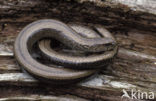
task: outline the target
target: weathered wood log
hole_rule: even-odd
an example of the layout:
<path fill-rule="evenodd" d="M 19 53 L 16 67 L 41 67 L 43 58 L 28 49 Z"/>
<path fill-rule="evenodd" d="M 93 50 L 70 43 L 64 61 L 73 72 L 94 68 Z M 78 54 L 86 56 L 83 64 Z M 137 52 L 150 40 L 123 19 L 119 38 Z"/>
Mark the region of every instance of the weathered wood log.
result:
<path fill-rule="evenodd" d="M 118 7 L 122 5 L 125 5 L 132 9 L 132 10 L 137 11 L 141 11 L 153 14 L 156 14 L 156 7 L 155 3 L 156 4 L 155 0 L 76 0 L 82 3 L 85 2 L 90 1 L 88 2 L 92 2 L 98 6 L 102 6 L 101 7 L 105 5 L 109 6 L 108 5 L 113 7 L 118 6 Z"/>
<path fill-rule="evenodd" d="M 91 23 L 104 25 L 111 29 L 116 30 L 128 30 L 131 28 L 135 29 L 146 30 L 156 32 L 156 24 L 155 6 L 154 8 L 155 1 L 151 0 L 143 0 L 146 1 L 142 4 L 138 4 L 140 3 L 138 2 L 135 3 L 139 5 L 134 6 L 135 4 L 134 0 L 130 2 L 130 0 L 125 2 L 121 0 L 108 0 L 100 1 L 93 0 L 96 3 L 94 4 L 88 1 L 93 1 L 91 0 L 78 0 L 74 1 L 62 0 L 55 0 L 51 1 L 47 0 L 41 1 L 43 0 L 25 0 L 3 1 L 1 0 L 0 5 L 0 18 L 1 30 L 5 29 L 5 26 L 9 24 L 9 25 L 12 24 L 16 25 L 17 24 L 24 25 L 38 19 L 48 18 L 52 18 L 59 19 L 65 22 L 72 22 Z M 100 5 L 101 6 L 96 6 L 96 4 Z M 150 11 L 145 9 L 150 9 L 151 13 Z M 136 8 L 137 10 L 133 10 L 133 8 L 135 9 Z M 133 6 L 127 6 L 129 5 L 127 4 L 131 5 Z M 140 10 L 137 9 L 137 8 L 142 9 Z"/>
<path fill-rule="evenodd" d="M 98 0 L 77 0 L 73 1 L 69 0 L 55 0 L 51 1 L 45 0 L 16 0 L 12 1 L 8 0 L 0 0 L 0 93 L 1 91 L 0 98 L 13 99 L 21 99 L 19 98 L 9 98 L 15 96 L 25 96 L 26 93 L 28 96 L 35 95 L 44 95 L 39 99 L 43 99 L 45 95 L 46 96 L 51 96 L 53 100 L 53 96 L 58 97 L 62 95 L 68 95 L 66 94 L 77 96 L 86 99 L 90 100 L 125 101 L 135 101 L 135 99 L 122 99 L 121 97 L 123 93 L 122 90 L 124 89 L 130 92 L 131 89 L 135 89 L 140 90 L 144 92 L 154 92 L 156 97 L 156 40 L 156 36 L 155 34 L 156 30 L 155 1 L 153 0 L 130 0 Z M 110 31 L 111 31 L 117 40 L 120 46 L 117 58 L 115 59 L 113 64 L 105 69 L 89 80 L 81 82 L 79 84 L 66 87 L 56 87 L 41 83 L 36 80 L 30 76 L 22 73 L 15 60 L 12 52 L 14 40 L 16 36 L 23 27 L 27 24 L 31 22 L 43 18 L 53 18 L 58 19 L 67 23 L 75 23 L 87 25 L 103 25 Z M 67 100 L 74 99 L 66 96 L 62 99 L 67 98 Z M 75 100 L 81 101 L 78 97 Z M 34 96 L 32 99 L 38 100 Z"/>
<path fill-rule="evenodd" d="M 60 91 L 65 93 L 83 97 L 85 98 L 94 99 L 113 100 L 113 101 L 117 100 L 118 101 L 119 100 L 121 95 L 122 95 L 122 89 L 140 89 L 143 91 L 152 91 L 156 94 L 155 86 L 156 88 L 156 76 L 156 72 L 155 65 L 156 59 L 155 55 L 153 55 L 147 52 L 142 51 L 142 53 L 139 52 L 139 50 L 129 50 L 132 48 L 126 49 L 120 48 L 119 51 L 117 58 L 114 62 L 112 66 L 103 71 L 95 77 L 94 78 L 84 82 L 78 84 L 78 87 L 68 87 L 68 89 L 62 88 L 61 87 L 61 91 L 58 87 L 57 91 L 60 92 Z M 0 70 L 2 74 L 0 74 L 0 84 L 3 88 L 5 86 L 3 85 L 25 86 L 29 86 L 29 87 L 33 86 L 35 87 L 39 85 L 37 81 L 31 77 L 22 73 L 21 72 L 14 59 L 11 54 L 12 54 L 12 48 L 10 48 L 7 56 L 7 50 L 3 55 L 3 51 L 0 59 L 1 67 L 0 65 Z M 83 94 L 77 92 L 83 91 L 84 87 L 85 88 L 87 92 L 90 89 L 94 89 L 96 93 L 92 93 L 94 96 L 94 94 L 99 96 L 100 97 L 91 96 L 87 93 Z M 13 43 L 15 36 L 12 35 L 10 42 L 9 41 L 3 40 L 3 38 L 6 39 L 6 37 L 2 37 L 2 43 L 6 43 L 5 44 L 1 44 L 8 48 L 10 44 L 6 44 L 9 43 Z M 105 95 L 105 93 L 99 94 L 99 92 L 107 92 L 115 94 L 113 95 Z M 123 37 L 118 37 L 121 35 L 117 36 L 118 38 L 124 42 Z M 72 93 L 71 94 L 71 89 L 77 89 Z M 121 43 L 121 47 L 123 47 L 122 42 L 119 41 L 119 46 Z M 147 43 L 152 45 L 153 43 L 154 42 L 146 41 L 149 42 Z M 142 37 L 147 34 L 140 34 Z M 127 39 L 130 41 L 131 37 Z M 142 49 L 144 49 L 147 51 L 146 47 Z M 143 43 L 139 42 L 138 45 Z M 153 49 L 153 53 L 155 54 L 155 52 Z M 110 97 L 116 97 L 114 98 L 110 99 L 112 98 Z M 86 97 L 86 96 L 90 96 L 91 97 Z M 133 41 L 135 40 L 133 37 Z M 50 90 L 51 88 L 48 87 Z M 132 35 L 128 36 L 129 37 Z M 150 88 L 149 86 L 150 83 Z"/>
<path fill-rule="evenodd" d="M 33 95 L 25 96 L 24 94 L 21 96 L 18 95 L 17 97 L 12 97 L 0 98 L 0 101 L 24 101 L 22 100 L 27 101 L 89 101 L 86 99 L 84 99 L 77 97 L 69 95 L 59 96 L 51 96 L 37 95 Z"/>

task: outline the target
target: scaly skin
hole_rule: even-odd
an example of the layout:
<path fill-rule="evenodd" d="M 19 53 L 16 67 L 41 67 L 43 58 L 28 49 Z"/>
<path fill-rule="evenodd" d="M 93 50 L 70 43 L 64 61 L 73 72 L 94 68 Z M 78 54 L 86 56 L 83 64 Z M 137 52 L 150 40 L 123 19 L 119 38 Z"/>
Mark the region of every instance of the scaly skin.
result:
<path fill-rule="evenodd" d="M 52 67 L 47 66 L 38 62 L 33 58 L 32 57 L 30 53 L 34 44 L 35 43 L 41 39 L 46 38 L 54 38 L 58 40 L 69 47 L 70 47 L 77 50 L 88 52 L 95 52 L 106 51 L 109 49 L 105 47 L 111 46 L 109 47 L 113 49 L 116 47 L 116 42 L 111 38 L 87 38 L 83 37 L 77 33 L 71 28 L 63 23 L 59 21 L 53 20 L 40 20 L 30 24 L 23 29 L 17 37 L 14 46 L 14 54 L 17 60 L 23 69 L 34 76 L 47 82 L 51 81 L 55 81 L 52 83 L 58 83 L 63 84 L 78 81 L 87 77 L 91 75 L 97 71 L 98 70 L 80 70 L 82 71 L 64 68 L 59 68 L 55 65 Z"/>
<path fill-rule="evenodd" d="M 41 51 L 43 55 L 43 56 L 47 58 L 53 62 L 55 62 L 55 64 L 63 66 L 74 69 L 97 69 L 99 67 L 104 67 L 105 63 L 106 65 L 109 59 L 110 60 L 116 55 L 117 51 L 117 46 L 112 50 L 108 51 L 110 49 L 107 49 L 107 53 L 106 51 L 105 51 L 99 54 L 95 54 L 88 56 L 73 56 L 65 54 L 62 54 L 57 52 L 51 48 L 51 41 L 49 40 L 43 40 L 39 42 L 39 48 Z M 112 40 L 115 40 L 111 34 L 112 33 L 109 33 L 106 29 L 99 27 L 101 28 L 96 28 L 99 32 L 101 35 L 100 37 L 112 38 Z M 85 29 L 89 31 L 89 33 L 94 33 L 98 34 L 97 33 L 92 31 L 93 30 L 86 28 L 88 27 L 82 26 L 78 26 L 79 28 L 80 29 L 84 31 Z M 88 38 L 97 38 L 97 34 L 95 37 L 91 36 L 89 37 L 88 35 Z M 83 37 L 86 37 L 85 34 L 82 34 Z M 113 48 L 109 46 L 109 47 L 108 46 L 105 48 L 112 48 L 111 49 Z M 74 25 L 70 26 L 74 29 Z"/>

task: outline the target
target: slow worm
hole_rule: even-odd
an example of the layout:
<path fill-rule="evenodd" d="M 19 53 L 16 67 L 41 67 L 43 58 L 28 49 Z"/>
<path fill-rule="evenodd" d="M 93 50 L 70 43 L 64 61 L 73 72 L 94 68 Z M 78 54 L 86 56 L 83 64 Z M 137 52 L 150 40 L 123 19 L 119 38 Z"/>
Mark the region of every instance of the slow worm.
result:
<path fill-rule="evenodd" d="M 87 52 L 99 52 L 104 51 L 105 57 L 108 57 L 104 59 L 107 59 L 110 55 L 110 59 L 111 58 L 115 55 L 117 50 L 116 45 L 116 43 L 114 39 L 109 37 L 102 37 L 104 38 L 99 37 L 95 38 L 91 38 L 83 37 L 67 25 L 59 21 L 46 19 L 47 20 L 42 20 L 36 21 L 30 24 L 23 29 L 19 34 L 16 39 L 14 46 L 14 54 L 18 62 L 24 70 L 41 80 L 48 82 L 51 81 L 55 81 L 52 83 L 58 83 L 63 84 L 78 81 L 91 75 L 97 71 L 98 70 L 77 70 L 65 68 L 60 68 L 56 65 L 50 67 L 46 65 L 40 63 L 33 58 L 32 57 L 30 53 L 31 53 L 32 47 L 35 43 L 42 39 L 47 38 L 53 38 L 59 40 L 60 42 L 73 49 L 82 51 Z M 40 49 L 45 49 L 49 47 L 51 52 L 51 48 L 49 46 Z M 47 44 L 41 45 L 40 43 L 41 47 L 43 46 L 50 45 L 46 43 Z M 109 46 L 109 50 L 113 50 L 114 51 L 109 51 L 107 54 L 108 48 Z M 93 58 L 94 57 L 95 58 L 96 56 L 91 57 Z M 61 57 L 58 58 L 62 59 Z M 63 54 L 59 55 L 62 56 L 62 55 Z M 98 58 L 102 59 L 98 57 L 97 57 Z M 85 61 L 86 62 L 87 58 Z"/>

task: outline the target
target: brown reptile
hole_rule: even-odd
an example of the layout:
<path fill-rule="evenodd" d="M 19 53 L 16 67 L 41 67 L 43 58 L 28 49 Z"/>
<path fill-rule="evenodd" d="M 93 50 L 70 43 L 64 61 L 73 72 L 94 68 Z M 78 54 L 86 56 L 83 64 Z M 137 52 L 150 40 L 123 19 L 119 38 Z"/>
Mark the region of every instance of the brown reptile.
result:
<path fill-rule="evenodd" d="M 112 35 L 107 33 L 103 33 L 104 37 L 98 37 L 90 38 L 84 37 L 76 32 L 72 28 L 65 24 L 59 21 L 46 19 L 47 20 L 40 20 L 32 23 L 25 27 L 20 33 L 17 37 L 14 46 L 14 54 L 21 67 L 29 73 L 38 78 L 47 82 L 50 81 L 55 81 L 52 83 L 61 83 L 61 84 L 73 82 L 78 81 L 91 75 L 96 72 L 95 67 L 94 70 L 83 70 L 67 69 L 72 67 L 68 66 L 70 67 L 60 68 L 56 65 L 50 67 L 40 63 L 33 58 L 32 57 L 30 53 L 31 53 L 32 47 L 35 43 L 44 38 L 53 38 L 59 41 L 68 47 L 69 47 L 75 50 L 78 50 L 86 52 L 103 52 L 102 55 L 97 55 L 93 56 L 92 55 L 90 60 L 88 57 L 82 57 L 67 56 L 64 54 L 60 54 L 56 52 L 55 52 L 50 48 L 49 41 L 41 41 L 39 44 L 40 50 L 47 56 L 50 54 L 56 54 L 60 56 L 59 59 L 62 59 L 59 62 L 65 65 L 63 60 L 65 59 L 63 58 L 71 58 L 65 63 L 69 64 L 71 63 L 68 63 L 70 59 L 80 59 L 77 61 L 81 61 L 79 63 L 80 65 L 82 62 L 83 66 L 79 66 L 77 66 L 82 68 L 83 67 L 87 64 L 91 64 L 89 62 L 93 62 L 94 59 L 95 63 L 92 64 L 92 65 L 97 63 L 95 62 L 103 59 L 106 60 L 114 57 L 114 56 L 117 52 L 117 45 L 115 39 L 111 36 Z M 102 30 L 101 28 L 97 29 L 100 32 Z M 74 66 L 74 61 L 72 61 L 72 66 Z M 83 62 L 83 58 L 85 58 L 84 62 Z M 75 63 L 75 67 L 76 65 L 78 63 Z M 85 62 L 86 62 L 88 63 L 83 64 Z"/>

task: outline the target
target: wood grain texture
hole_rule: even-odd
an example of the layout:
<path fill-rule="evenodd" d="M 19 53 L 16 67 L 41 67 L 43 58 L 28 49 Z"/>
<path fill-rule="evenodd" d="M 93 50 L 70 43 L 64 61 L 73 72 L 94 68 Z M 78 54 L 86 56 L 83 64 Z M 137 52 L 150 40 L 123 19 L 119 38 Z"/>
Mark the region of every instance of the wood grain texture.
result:
<path fill-rule="evenodd" d="M 124 41 L 123 35 L 116 34 L 116 38 L 118 39 L 120 47 L 119 50 L 117 58 L 115 59 L 113 64 L 94 77 L 87 81 L 84 81 L 80 83 L 75 86 L 70 86 L 67 91 L 67 89 L 63 88 L 56 88 L 57 90 L 65 93 L 83 97 L 88 99 L 88 96 L 90 96 L 89 99 L 93 99 L 110 100 L 114 101 L 115 99 L 118 101 L 118 100 L 122 94 L 122 89 L 128 89 L 126 90 L 135 89 L 139 89 L 143 91 L 152 91 L 156 93 L 156 88 L 155 90 L 156 84 L 156 64 L 155 66 L 156 59 L 155 52 L 156 51 L 152 49 L 153 53 L 148 53 L 148 48 L 142 46 L 144 51 L 140 52 L 139 48 L 129 47 L 127 47 L 123 43 L 125 43 Z M 21 73 L 21 71 L 14 58 L 10 55 L 12 48 L 10 48 L 10 52 L 8 52 L 8 56 L 5 51 L 5 55 L 1 54 L 0 63 L 1 63 L 0 70 L 1 71 L 0 78 L 0 84 L 3 88 L 5 85 L 18 86 L 24 86 L 23 89 L 26 86 L 30 87 L 33 86 L 33 87 L 40 86 L 44 86 L 44 84 L 42 84 L 38 83 L 38 81 L 28 75 Z M 94 94 L 99 96 L 98 97 L 92 96 L 89 94 L 85 92 L 84 95 L 78 92 L 83 91 L 84 87 L 86 90 L 84 91 L 92 90 L 93 88 L 96 92 L 90 94 Z M 135 32 L 143 37 L 145 35 L 149 35 L 150 37 L 150 34 L 139 34 L 139 30 Z M 130 35 L 126 37 L 130 42 L 131 37 Z M 8 45 L 6 41 L 5 44 L 6 48 L 7 47 L 11 46 L 11 44 Z M 134 40 L 138 41 L 138 38 L 133 38 L 133 42 L 135 42 Z M 153 40 L 150 44 L 151 40 L 148 44 L 153 46 Z M 73 92 L 71 92 L 71 89 L 78 89 Z M 15 36 L 12 35 L 12 41 L 14 40 Z M 97 93 L 100 92 L 105 92 L 103 93 L 101 94 Z M 107 96 L 105 93 L 106 92 L 109 92 Z M 49 89 L 53 89 L 51 87 L 47 87 Z M 115 94 L 113 95 L 109 95 L 111 93 Z M 114 100 L 110 98 L 115 97 Z M 142 44 L 141 41 L 138 45 Z M 111 96 L 109 98 L 108 95 Z M 128 32 L 130 33 L 134 32 L 132 31 L 133 32 Z"/>
<path fill-rule="evenodd" d="M 19 95 L 16 97 L 12 97 L 0 98 L 0 101 L 90 101 L 88 100 L 74 96 L 69 95 L 59 96 L 51 96 L 37 95 L 29 95 L 25 96 L 23 95 L 19 96 Z"/>
<path fill-rule="evenodd" d="M 81 97 L 84 100 L 92 100 L 99 101 L 103 100 L 110 101 L 140 101 L 138 100 L 126 99 L 121 99 L 122 89 L 125 89 L 129 91 L 132 89 L 138 89 L 142 91 L 152 91 L 156 94 L 156 27 L 155 2 L 154 0 L 114 0 L 99 0 L 97 3 L 97 0 L 77 0 L 73 1 L 67 0 L 52 0 L 54 1 L 42 0 L 0 0 L 0 93 L 1 91 L 0 98 L 7 99 L 20 99 L 24 96 L 29 97 L 36 100 L 38 95 L 41 95 L 40 100 L 42 100 L 48 96 L 59 101 L 58 98 L 67 99 L 72 101 L 81 101 Z M 41 83 L 36 80 L 30 76 L 22 72 L 16 62 L 13 56 L 13 44 L 17 34 L 21 31 L 22 28 L 33 21 L 38 20 L 44 18 L 51 18 L 58 19 L 66 23 L 76 23 L 86 25 L 98 25 L 102 26 L 106 28 L 114 35 L 116 39 L 119 44 L 119 51 L 117 57 L 111 65 L 112 66 L 107 67 L 102 71 L 98 74 L 86 81 L 84 81 L 76 85 L 65 87 L 57 87 Z M 79 97 L 73 100 L 73 97 L 67 97 L 67 93 L 70 96 Z"/>
<path fill-rule="evenodd" d="M 85 2 L 92 2 L 96 4 L 97 6 L 101 6 L 101 7 L 106 5 L 115 6 L 124 5 L 130 8 L 132 9 L 130 10 L 139 11 L 147 12 L 149 13 L 156 14 L 156 1 L 154 0 L 76 0 L 82 3 Z"/>
<path fill-rule="evenodd" d="M 71 1 L 65 0 L 53 0 L 53 2 L 52 2 L 48 0 L 41 1 L 43 0 L 12 0 L 14 1 L 4 0 L 6 1 L 1 0 L 0 5 L 0 16 L 0 22 L 1 26 L 1 30 L 4 30 L 8 25 L 8 28 L 10 24 L 19 25 L 20 23 L 20 26 L 23 25 L 27 24 L 38 19 L 50 18 L 59 19 L 65 22 L 76 22 L 98 24 L 104 25 L 108 28 L 114 30 L 126 30 L 126 31 L 132 28 L 143 30 L 146 30 L 156 32 L 156 15 L 153 13 L 145 12 L 137 10 L 136 11 L 132 10 L 132 8 L 127 5 L 121 4 L 123 3 L 117 5 L 113 3 L 108 3 L 109 0 L 104 1 L 101 3 L 105 5 L 100 6 L 96 6 L 96 3 L 89 2 L 89 0 L 86 0 L 86 1 L 82 3 L 78 0 Z M 12 32 L 14 30 L 10 29 L 8 29 Z"/>

